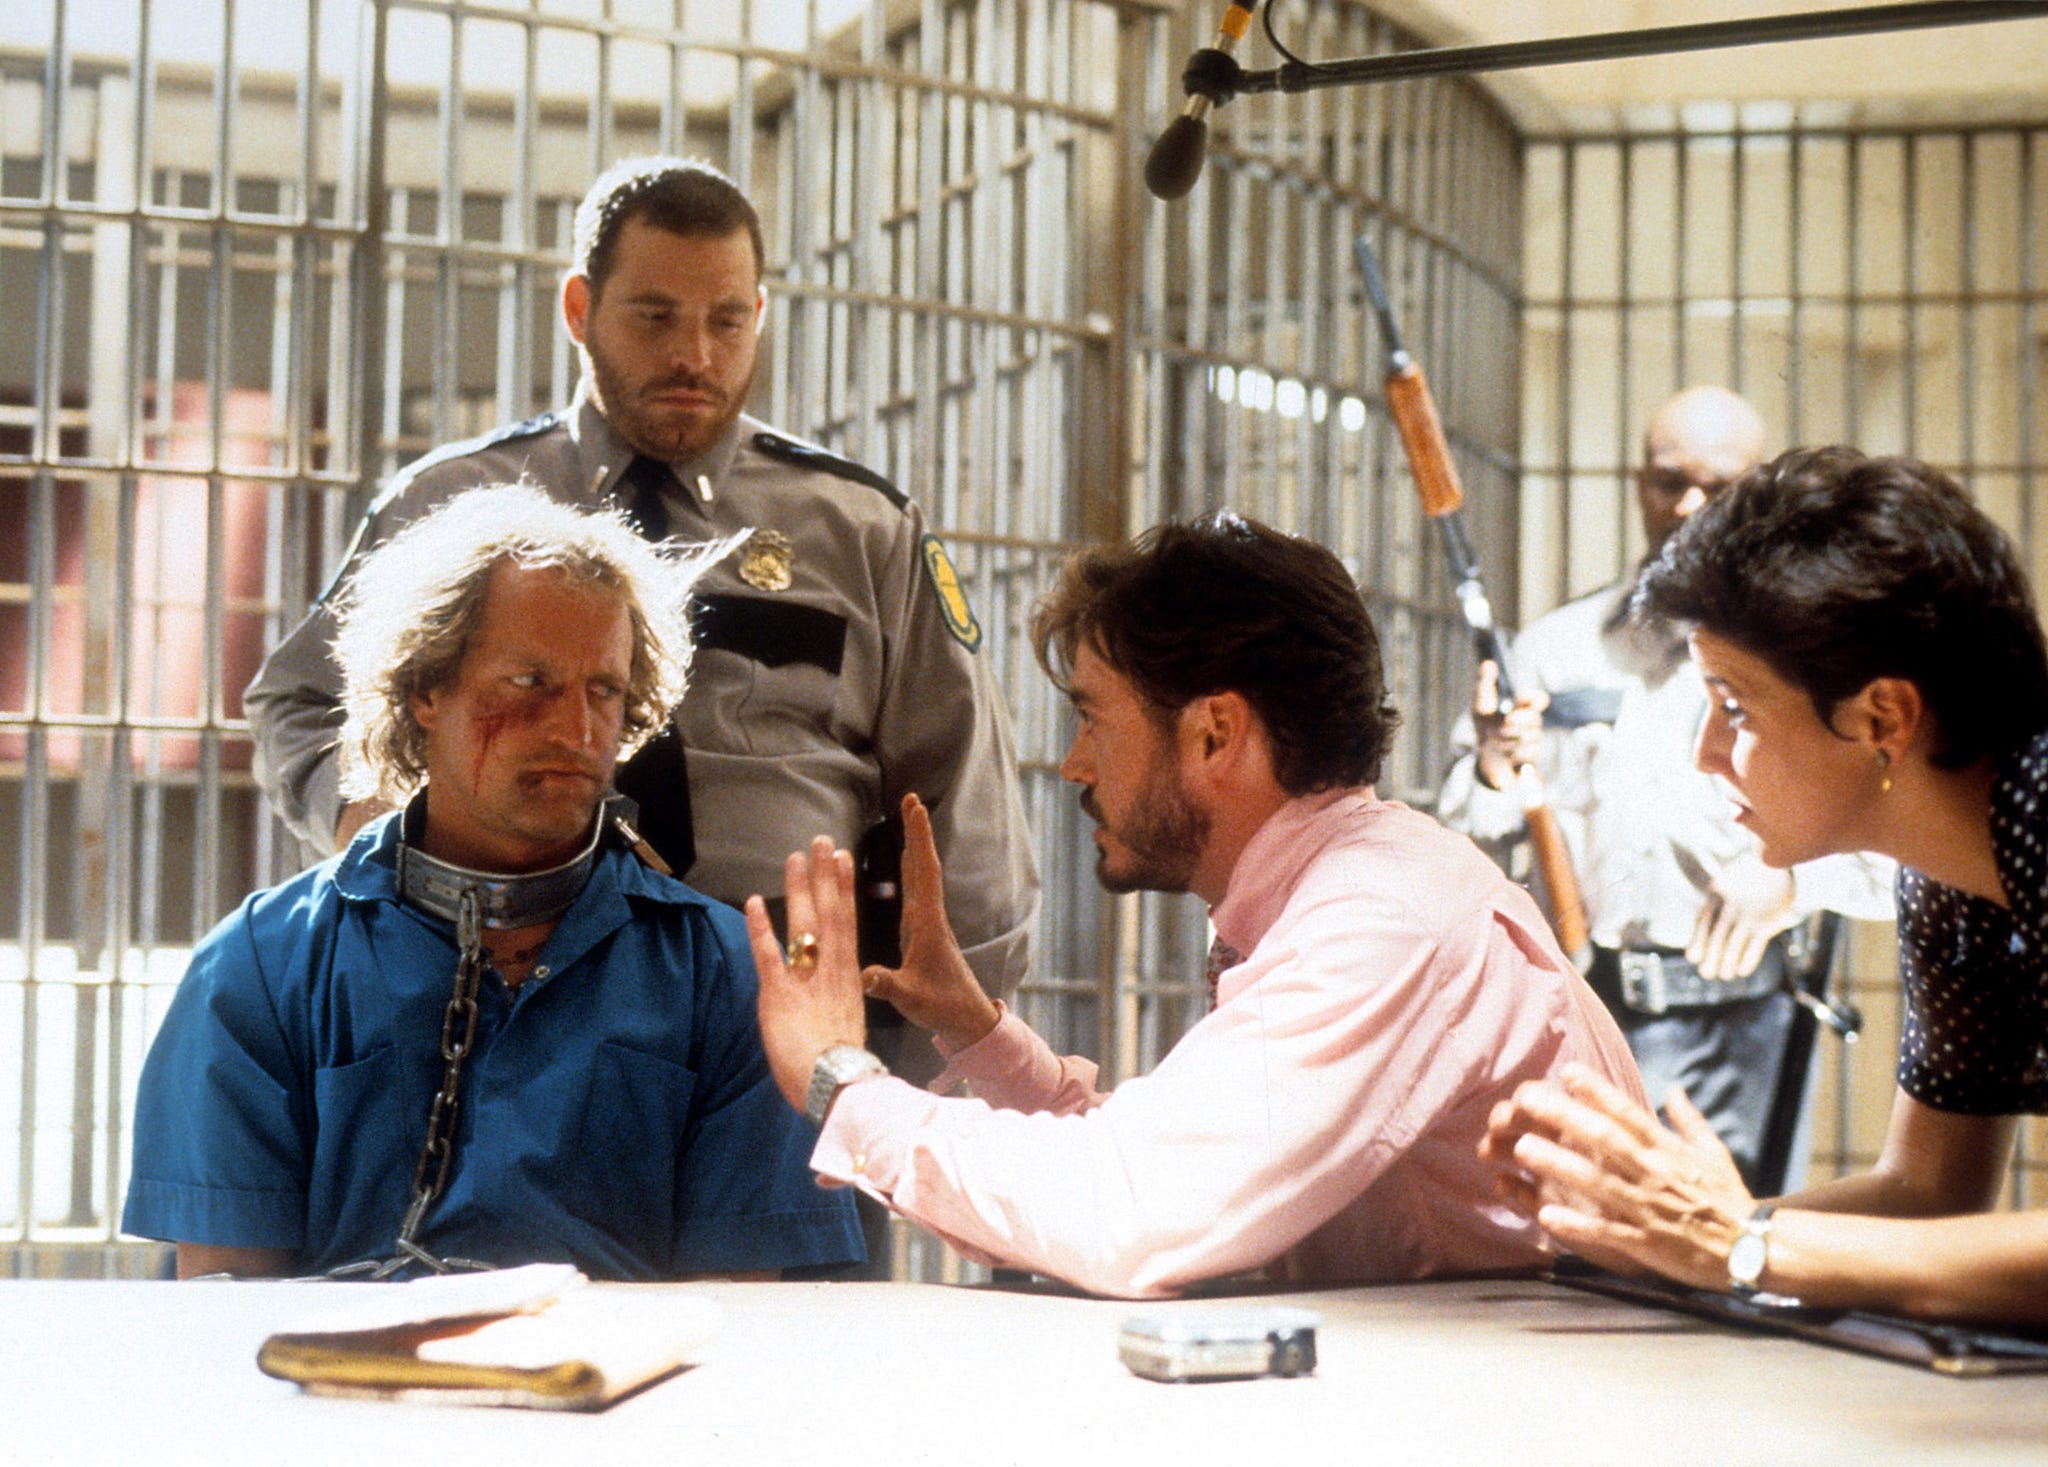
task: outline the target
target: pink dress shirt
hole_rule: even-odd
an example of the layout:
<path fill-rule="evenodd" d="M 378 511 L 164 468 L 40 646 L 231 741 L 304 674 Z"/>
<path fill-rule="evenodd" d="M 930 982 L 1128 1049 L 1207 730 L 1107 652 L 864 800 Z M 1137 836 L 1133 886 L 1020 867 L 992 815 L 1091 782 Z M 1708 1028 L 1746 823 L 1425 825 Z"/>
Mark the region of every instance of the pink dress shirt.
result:
<path fill-rule="evenodd" d="M 1490 1107 L 1520 1083 L 1581 1060 L 1642 1101 L 1640 1077 L 1616 1025 L 1558 949 L 1536 905 L 1465 838 L 1365 788 L 1301 797 L 1280 808 L 1244 848 L 1214 919 L 1219 937 L 1248 957 L 1221 976 L 1218 1008 L 1188 1032 L 1153 1072 L 1101 1094 L 1092 1062 L 1058 1057 L 1013 1014 L 956 1055 L 933 1089 L 966 1080 L 977 1098 L 946 1098 L 889 1078 L 860 1082 L 839 1094 L 811 1160 L 824 1182 L 859 1186 L 974 1259 L 1036 1270 L 1103 1295 L 1167 1296 L 1199 1280 L 1254 1271 L 1286 1283 L 1388 1280 L 1533 1265 L 1543 1258 L 1536 1228 L 1495 1201 L 1492 1171 L 1475 1154 Z"/>

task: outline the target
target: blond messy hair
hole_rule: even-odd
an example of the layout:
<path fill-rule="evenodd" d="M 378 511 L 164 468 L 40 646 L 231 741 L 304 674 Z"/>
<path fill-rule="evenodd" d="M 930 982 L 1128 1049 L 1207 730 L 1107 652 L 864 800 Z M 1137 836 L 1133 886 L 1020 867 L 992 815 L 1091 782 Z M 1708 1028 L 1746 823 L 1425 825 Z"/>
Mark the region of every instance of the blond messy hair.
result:
<path fill-rule="evenodd" d="M 479 627 L 490 577 L 499 565 L 558 570 L 578 584 L 615 592 L 628 610 L 632 648 L 622 721 L 621 760 L 659 730 L 684 694 L 693 647 L 689 618 L 691 590 L 705 569 L 732 548 L 730 539 L 678 551 L 649 544 L 618 512 L 582 510 L 556 501 L 528 482 L 469 490 L 406 527 L 361 562 L 337 598 L 336 659 L 344 679 L 340 774 L 343 797 L 404 803 L 426 775 L 426 736 L 413 711 L 414 700 L 452 683 Z"/>

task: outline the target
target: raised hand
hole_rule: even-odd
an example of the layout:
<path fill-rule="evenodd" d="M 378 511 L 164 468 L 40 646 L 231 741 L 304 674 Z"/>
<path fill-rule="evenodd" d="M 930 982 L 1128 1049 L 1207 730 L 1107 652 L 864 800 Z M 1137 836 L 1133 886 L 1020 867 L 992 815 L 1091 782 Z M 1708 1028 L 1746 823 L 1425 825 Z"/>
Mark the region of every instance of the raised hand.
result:
<path fill-rule="evenodd" d="M 758 1013 L 764 1048 L 777 1086 L 794 1107 L 803 1110 L 817 1056 L 837 1044 L 865 1044 L 865 1016 L 857 954 L 857 933 L 852 857 L 821 835 L 806 852 L 791 853 L 785 867 L 786 916 L 791 945 L 786 951 L 776 937 L 760 895 L 749 896 L 744 913 L 759 977 Z"/>
<path fill-rule="evenodd" d="M 979 984 L 950 929 L 943 901 L 943 878 L 928 812 L 914 793 L 902 800 L 905 842 L 902 869 L 901 966 L 893 969 L 877 965 L 866 968 L 861 976 L 868 992 L 889 1002 L 914 1023 L 933 1031 L 949 1050 L 957 1052 L 985 1036 L 999 1022 L 999 1010 Z"/>

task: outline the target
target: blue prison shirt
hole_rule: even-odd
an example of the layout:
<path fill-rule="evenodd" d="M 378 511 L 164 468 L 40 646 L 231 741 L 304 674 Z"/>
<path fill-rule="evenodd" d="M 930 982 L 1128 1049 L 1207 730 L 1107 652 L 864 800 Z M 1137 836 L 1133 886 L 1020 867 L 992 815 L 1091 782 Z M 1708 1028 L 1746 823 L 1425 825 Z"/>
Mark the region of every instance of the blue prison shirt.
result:
<path fill-rule="evenodd" d="M 596 1279 L 654 1280 L 686 1273 L 837 1265 L 865 1256 L 850 1193 L 818 1187 L 807 1164 L 816 1130 L 784 1101 L 771 1078 L 757 1029 L 755 972 L 742 917 L 607 843 L 584 890 L 543 944 L 533 974 L 515 991 L 485 975 L 474 1050 L 463 1067 L 454 1167 L 418 1239 L 431 1252 L 501 1264 L 568 1261 Z M 378 820 L 337 857 L 247 901 L 200 944 L 142 1068 L 124 1230 L 141 1236 L 225 1246 L 294 1250 L 305 1273 L 392 1253 L 443 1066 L 439 1042 L 458 957 L 452 925 L 397 900 L 397 817 Z"/>

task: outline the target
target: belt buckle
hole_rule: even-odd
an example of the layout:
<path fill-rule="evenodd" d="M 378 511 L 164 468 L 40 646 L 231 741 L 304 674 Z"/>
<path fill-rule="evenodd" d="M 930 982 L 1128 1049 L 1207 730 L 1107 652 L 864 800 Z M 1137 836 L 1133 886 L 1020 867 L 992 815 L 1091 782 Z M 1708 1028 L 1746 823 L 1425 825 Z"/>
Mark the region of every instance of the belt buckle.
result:
<path fill-rule="evenodd" d="M 1624 951 L 1618 953 L 1619 977 L 1624 1002 L 1632 1011 L 1652 1015 L 1663 1015 L 1669 1008 L 1662 953 Z"/>

